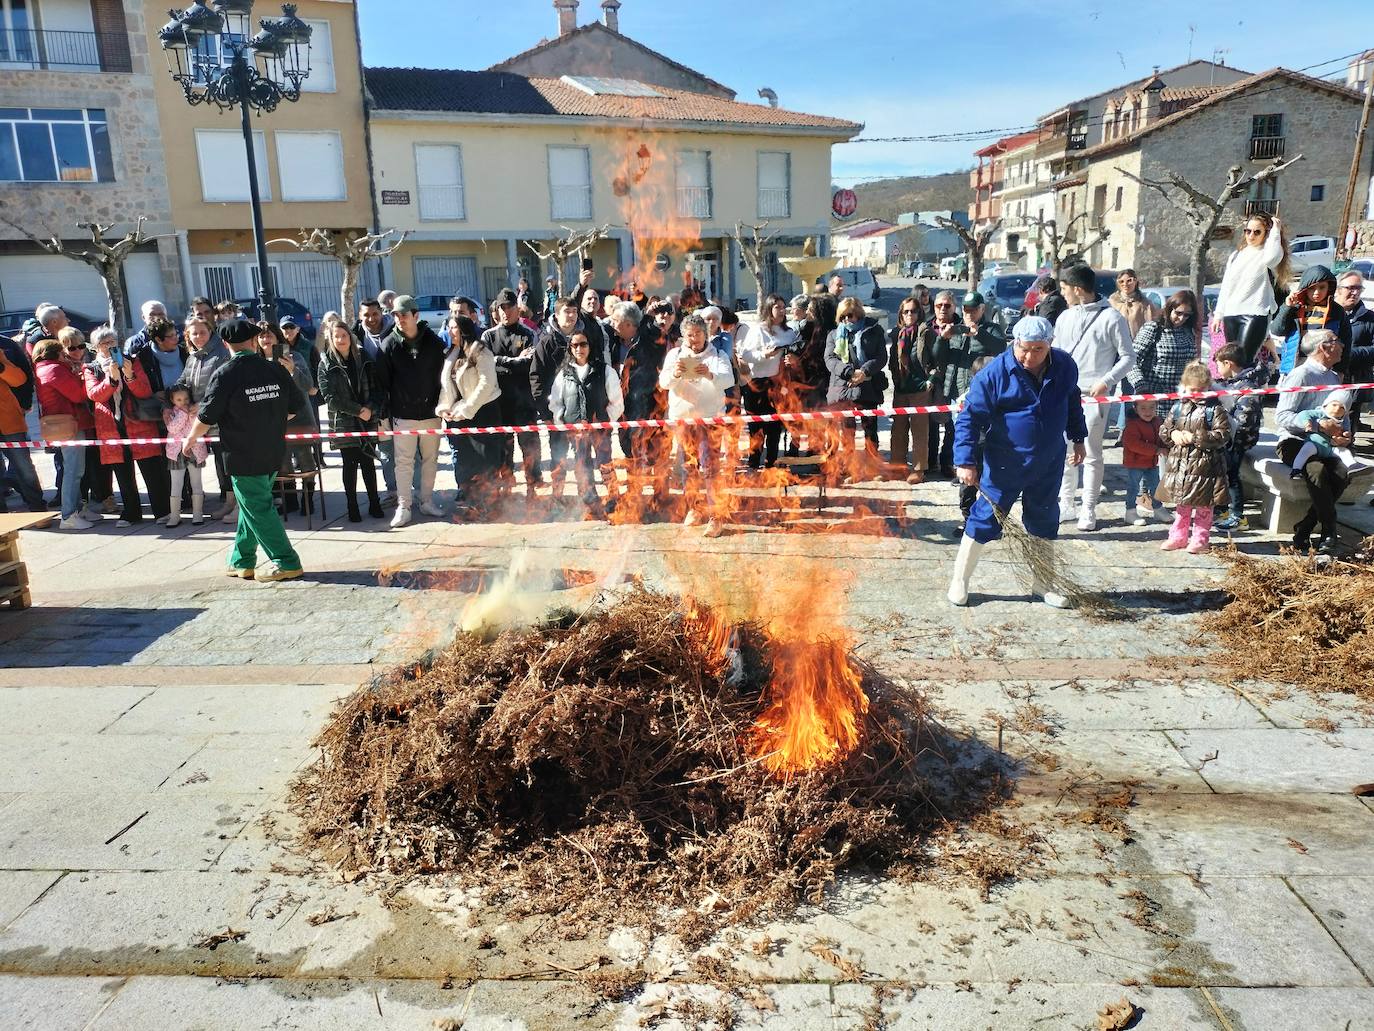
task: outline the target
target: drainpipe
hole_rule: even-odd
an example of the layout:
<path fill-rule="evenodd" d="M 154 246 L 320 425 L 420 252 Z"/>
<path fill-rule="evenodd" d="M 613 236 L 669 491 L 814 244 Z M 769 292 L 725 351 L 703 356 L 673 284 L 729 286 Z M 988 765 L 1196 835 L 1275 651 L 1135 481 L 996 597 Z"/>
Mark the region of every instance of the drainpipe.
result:
<path fill-rule="evenodd" d="M 177 230 L 175 234 L 178 254 L 183 284 L 183 291 L 185 299 L 185 306 L 189 308 L 191 298 L 197 296 L 199 292 L 194 286 L 192 265 L 189 248 L 189 235 L 187 230 Z"/>

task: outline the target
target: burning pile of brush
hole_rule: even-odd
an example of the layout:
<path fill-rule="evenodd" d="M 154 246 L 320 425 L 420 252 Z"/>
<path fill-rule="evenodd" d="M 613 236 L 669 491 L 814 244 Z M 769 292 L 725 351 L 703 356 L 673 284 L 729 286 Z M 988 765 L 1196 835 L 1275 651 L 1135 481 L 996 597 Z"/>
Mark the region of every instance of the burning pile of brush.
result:
<path fill-rule="evenodd" d="M 1374 700 L 1374 540 L 1371 536 L 1347 561 L 1287 555 L 1275 560 L 1249 558 L 1232 551 L 1226 555 L 1230 568 L 1225 587 L 1233 600 L 1203 623 L 1203 635 L 1221 645 L 1217 660 L 1239 677 L 1299 684 L 1319 690 L 1352 693 Z"/>
<path fill-rule="evenodd" d="M 820 896 L 842 867 L 916 858 L 926 833 L 941 821 L 917 766 L 945 747 L 920 698 L 851 656 L 845 635 L 822 636 L 800 615 L 790 626 L 736 621 L 712 607 L 635 587 L 613 605 L 583 614 L 551 615 L 541 626 L 508 630 L 489 643 L 466 635 L 425 665 L 399 669 L 344 701 L 318 740 L 324 757 L 296 786 L 295 800 L 312 844 L 343 870 L 398 876 L 451 871 L 515 912 L 557 912 L 564 919 L 628 919 L 627 910 L 691 905 L 711 896 L 720 921 L 744 919 Z"/>

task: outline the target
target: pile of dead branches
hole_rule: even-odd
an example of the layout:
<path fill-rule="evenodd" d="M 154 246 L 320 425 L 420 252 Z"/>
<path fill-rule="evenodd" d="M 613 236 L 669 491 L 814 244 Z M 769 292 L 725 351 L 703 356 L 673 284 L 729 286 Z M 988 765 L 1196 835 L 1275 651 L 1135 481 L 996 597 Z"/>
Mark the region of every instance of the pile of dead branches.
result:
<path fill-rule="evenodd" d="M 819 899 L 842 867 L 917 859 L 927 834 L 961 809 L 982 807 L 994 790 L 992 771 L 942 764 L 963 779 L 957 791 L 942 785 L 941 809 L 929 801 L 922 765 L 947 747 L 919 696 L 856 660 L 870 703 L 858 748 L 830 767 L 780 782 L 747 752 L 747 732 L 764 705 L 770 643 L 757 627 L 737 627 L 740 657 L 722 660 L 678 599 L 638 589 L 609 609 L 506 633 L 487 645 L 466 635 L 425 665 L 397 670 L 343 701 L 318 740 L 323 758 L 295 785 L 294 801 L 311 845 L 343 871 L 403 879 L 426 873 L 453 873 L 514 914 L 557 913 L 562 924 L 630 918 L 630 910 L 677 908 L 697 912 L 708 898 L 723 924 Z"/>
<path fill-rule="evenodd" d="M 1233 600 L 1203 622 L 1203 633 L 1222 646 L 1217 659 L 1239 677 L 1298 684 L 1318 690 L 1351 693 L 1374 700 L 1374 538 L 1369 538 L 1349 562 L 1286 555 L 1275 561 L 1228 554 L 1229 573 L 1225 588 Z"/>

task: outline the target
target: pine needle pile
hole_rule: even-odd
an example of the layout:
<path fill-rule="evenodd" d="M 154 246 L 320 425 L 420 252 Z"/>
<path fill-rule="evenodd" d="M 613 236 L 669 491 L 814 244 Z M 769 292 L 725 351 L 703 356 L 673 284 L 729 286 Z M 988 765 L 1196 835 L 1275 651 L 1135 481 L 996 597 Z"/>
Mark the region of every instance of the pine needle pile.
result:
<path fill-rule="evenodd" d="M 720 659 L 678 599 L 637 588 L 610 608 L 504 634 L 487 644 L 465 635 L 426 666 L 397 670 L 343 701 L 317 741 L 323 757 L 295 786 L 294 807 L 305 822 L 308 843 L 344 872 L 403 879 L 439 871 L 452 874 L 516 917 L 548 912 L 565 931 L 680 906 L 698 915 L 706 898 L 715 924 L 744 920 L 820 898 L 842 868 L 861 863 L 871 867 L 920 858 L 927 835 L 963 812 L 987 806 L 1002 784 L 989 764 L 972 769 L 938 757 L 949 749 L 918 695 L 856 660 L 870 703 L 858 748 L 829 767 L 780 781 L 748 753 L 748 730 L 764 706 L 770 643 L 756 626 L 737 627 L 739 658 Z M 939 809 L 927 797 L 931 763 L 937 776 L 959 786 L 942 785 Z"/>
<path fill-rule="evenodd" d="M 1272 560 L 1248 558 L 1233 551 L 1225 555 L 1230 570 L 1225 587 L 1232 599 L 1223 609 L 1204 620 L 1201 632 L 1221 646 L 1215 659 L 1239 677 L 1298 684 L 1315 690 L 1352 693 L 1374 701 L 1374 538 L 1367 538 L 1351 561 L 1329 561 L 1291 555 Z"/>

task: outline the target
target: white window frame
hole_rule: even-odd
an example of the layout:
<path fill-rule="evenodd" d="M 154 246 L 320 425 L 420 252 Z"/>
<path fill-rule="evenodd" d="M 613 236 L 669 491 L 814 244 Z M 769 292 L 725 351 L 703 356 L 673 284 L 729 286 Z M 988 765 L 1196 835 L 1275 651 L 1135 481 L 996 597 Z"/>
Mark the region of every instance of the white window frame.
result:
<path fill-rule="evenodd" d="M 675 192 L 676 214 L 681 218 L 693 218 L 704 221 L 709 220 L 713 217 L 713 186 L 711 151 L 696 148 L 677 151 L 674 156 Z M 681 181 L 683 162 L 688 156 L 699 156 L 704 159 L 705 185 L 701 187 L 684 186 Z M 703 199 L 694 192 L 690 193 L 686 192 L 704 190 L 704 214 L 695 202 Z"/>
<path fill-rule="evenodd" d="M 274 137 L 278 169 L 278 178 L 281 189 L 281 201 L 286 202 L 334 202 L 347 200 L 347 183 L 342 134 L 335 130 L 274 130 Z M 284 137 L 331 136 L 337 140 L 338 148 L 339 194 L 329 196 L 298 196 L 288 195 L 287 177 L 285 171 L 289 164 L 282 150 L 282 144 Z"/>
<path fill-rule="evenodd" d="M 91 112 L 98 110 L 106 113 L 106 109 L 16 108 L 28 111 L 30 118 L 26 121 L 7 119 L 0 127 L 0 132 L 9 134 L 16 162 L 20 169 L 20 178 L 1 182 L 35 182 L 61 184 L 81 184 L 115 181 L 113 166 L 113 155 L 108 118 L 93 118 Z M 19 125 L 45 125 L 48 130 L 49 145 L 54 167 L 58 174 L 57 178 L 51 179 L 30 178 L 24 174 L 23 159 L 18 139 L 18 129 Z M 91 179 L 65 179 L 61 177 L 61 162 L 53 132 L 54 125 L 80 126 L 84 131 L 88 161 L 92 175 Z M 109 177 L 103 177 L 97 160 L 92 131 L 92 124 L 104 126 L 111 165 Z M 48 118 L 34 118 L 34 113 L 51 110 L 81 110 L 82 120 L 56 120 Z"/>
<path fill-rule="evenodd" d="M 201 140 L 209 136 L 232 137 L 242 146 L 242 133 L 236 129 L 228 130 L 195 128 L 195 137 L 198 174 L 201 180 L 202 200 L 207 203 L 249 203 L 251 195 L 246 176 L 243 197 L 209 196 L 203 171 L 203 156 L 201 150 Z M 266 134 L 261 130 L 254 130 L 253 134 L 260 198 L 264 203 L 272 200 L 270 172 L 268 168 Z"/>
<path fill-rule="evenodd" d="M 332 24 L 329 20 L 308 18 L 303 20 L 312 28 L 311 47 L 311 67 L 310 74 L 302 83 L 302 92 L 331 93 L 337 92 L 337 79 L 334 63 L 334 53 L 332 37 Z M 329 55 L 329 78 L 326 84 L 317 77 L 319 70 L 315 63 L 315 55 L 327 51 Z M 328 41 L 328 48 L 322 48 L 318 45 L 323 35 Z"/>
<path fill-rule="evenodd" d="M 590 148 L 583 145 L 566 145 L 548 144 L 546 150 L 551 219 L 557 221 L 591 221 L 594 217 L 594 195 L 591 176 Z M 587 176 L 586 186 L 564 185 L 560 186 L 553 183 L 553 151 L 580 151 L 583 155 Z M 554 191 L 559 190 L 585 189 L 586 213 L 569 214 L 559 209 L 558 194 Z"/>
<path fill-rule="evenodd" d="M 415 170 L 416 196 L 418 216 L 421 221 L 442 222 L 467 221 L 466 198 L 466 178 L 463 152 L 461 144 L 445 142 L 415 142 L 412 149 Z M 458 180 L 457 184 L 426 184 L 421 181 L 420 152 L 424 148 L 443 148 L 455 151 L 457 156 Z M 456 189 L 458 204 L 460 211 L 458 215 L 426 213 L 425 193 L 426 189 Z"/>
<path fill-rule="evenodd" d="M 756 196 L 758 217 L 763 218 L 791 218 L 791 151 L 759 151 L 757 155 L 756 168 Z M 764 156 L 780 156 L 784 158 L 784 169 L 783 206 L 784 210 L 780 213 L 773 212 L 765 214 L 762 177 L 762 168 Z M 770 188 L 774 193 L 777 188 Z"/>

